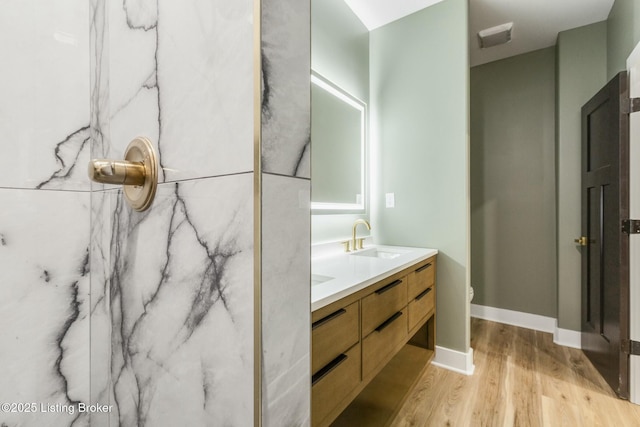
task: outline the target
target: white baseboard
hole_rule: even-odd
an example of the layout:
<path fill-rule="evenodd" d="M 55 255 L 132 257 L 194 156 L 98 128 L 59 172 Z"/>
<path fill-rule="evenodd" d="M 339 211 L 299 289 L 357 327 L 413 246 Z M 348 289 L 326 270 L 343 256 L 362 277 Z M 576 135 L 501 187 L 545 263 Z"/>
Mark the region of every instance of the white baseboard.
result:
<path fill-rule="evenodd" d="M 557 319 L 550 317 L 521 312 L 498 308 L 471 304 L 470 306 L 471 316 L 482 319 L 511 325 L 543 332 L 552 333 L 556 344 L 581 349 L 581 332 L 566 329 L 558 328 L 557 323 Z"/>
<path fill-rule="evenodd" d="M 582 332 L 559 328 L 557 325 L 554 331 L 554 338 L 553 340 L 556 344 L 577 349 L 581 349 L 581 333 Z"/>
<path fill-rule="evenodd" d="M 470 304 L 471 317 L 473 317 L 496 322 L 544 332 L 553 333 L 555 329 L 556 319 L 549 317 L 527 313 L 520 312 L 492 307 Z"/>
<path fill-rule="evenodd" d="M 631 402 L 639 406 L 640 402 L 640 375 L 637 374 L 640 372 L 640 356 L 636 356 L 632 355 L 629 359 L 629 374 L 630 398 L 630 402 Z"/>
<path fill-rule="evenodd" d="M 475 367 L 473 363 L 473 350 L 471 347 L 467 353 L 466 353 L 439 346 L 436 346 L 435 356 L 432 362 L 432 365 L 444 368 L 456 372 L 467 375 L 472 375 L 474 371 Z"/>

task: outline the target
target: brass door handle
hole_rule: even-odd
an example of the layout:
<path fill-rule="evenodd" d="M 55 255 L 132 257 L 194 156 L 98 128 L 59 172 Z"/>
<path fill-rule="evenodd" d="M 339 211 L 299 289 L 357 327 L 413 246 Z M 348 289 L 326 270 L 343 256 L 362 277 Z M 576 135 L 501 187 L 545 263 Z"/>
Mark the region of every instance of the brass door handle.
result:
<path fill-rule="evenodd" d="M 94 181 L 107 184 L 120 184 L 124 186 L 124 194 L 126 199 L 133 208 L 138 211 L 143 211 L 149 208 L 155 196 L 158 180 L 156 155 L 152 144 L 147 138 L 139 137 L 132 140 L 126 150 L 124 160 L 94 159 L 89 162 L 88 175 Z"/>
<path fill-rule="evenodd" d="M 573 239 L 575 240 L 573 241 L 581 246 L 587 246 L 588 244 L 588 238 L 583 236 L 577 239 Z"/>

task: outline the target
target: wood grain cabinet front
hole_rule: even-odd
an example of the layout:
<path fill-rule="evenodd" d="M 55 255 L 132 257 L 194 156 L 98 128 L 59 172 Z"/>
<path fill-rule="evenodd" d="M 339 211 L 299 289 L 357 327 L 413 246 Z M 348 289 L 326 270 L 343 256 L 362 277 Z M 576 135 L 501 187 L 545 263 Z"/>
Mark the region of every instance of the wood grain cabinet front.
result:
<path fill-rule="evenodd" d="M 363 340 L 362 348 L 363 352 L 362 356 L 363 362 L 363 378 L 367 378 L 377 371 L 392 358 L 396 349 L 400 343 L 405 344 L 408 335 L 406 306 L 403 311 L 399 311 L 395 313 L 383 322 L 366 337 Z"/>
<path fill-rule="evenodd" d="M 405 276 L 392 278 L 381 282 L 376 286 L 375 291 L 362 299 L 362 337 L 366 336 L 397 312 L 407 305 L 407 281 Z"/>
<path fill-rule="evenodd" d="M 361 346 L 358 344 L 348 351 L 341 354 L 332 361 L 321 370 L 315 373 L 312 378 L 312 426 L 324 425 L 328 425 L 339 413 L 349 403 L 344 401 L 350 393 L 360 384 L 361 378 L 361 356 L 360 352 Z M 340 411 L 335 411 L 337 407 Z"/>
<path fill-rule="evenodd" d="M 359 303 L 357 301 L 347 306 L 339 308 L 328 313 L 320 313 L 321 317 L 318 319 L 313 318 L 312 331 L 312 371 L 315 375 L 316 372 L 359 341 Z"/>
<path fill-rule="evenodd" d="M 432 285 L 414 298 L 408 305 L 408 314 L 409 332 L 417 326 L 421 325 L 433 311 L 435 307 L 435 286 Z"/>
<path fill-rule="evenodd" d="M 412 272 L 408 274 L 407 278 L 408 282 L 408 296 L 410 302 L 412 300 L 422 293 L 428 288 L 432 287 L 435 283 L 435 259 L 433 257 L 418 264 L 412 268 Z"/>

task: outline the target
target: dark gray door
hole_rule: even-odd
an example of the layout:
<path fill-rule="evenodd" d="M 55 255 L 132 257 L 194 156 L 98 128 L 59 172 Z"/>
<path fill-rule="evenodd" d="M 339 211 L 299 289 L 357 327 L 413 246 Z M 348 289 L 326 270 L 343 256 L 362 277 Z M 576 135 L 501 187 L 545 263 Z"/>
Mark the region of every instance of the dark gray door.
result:
<path fill-rule="evenodd" d="M 622 220 L 628 217 L 629 202 L 628 189 L 629 164 L 628 147 L 629 116 L 621 111 L 621 101 L 628 102 L 627 72 L 622 72 L 615 77 L 588 102 L 582 107 L 582 230 L 583 234 L 582 261 L 582 345 L 583 351 L 617 394 L 624 399 L 629 397 L 628 373 L 628 356 L 621 348 L 621 341 L 628 339 L 629 331 L 629 237 L 621 231 Z"/>

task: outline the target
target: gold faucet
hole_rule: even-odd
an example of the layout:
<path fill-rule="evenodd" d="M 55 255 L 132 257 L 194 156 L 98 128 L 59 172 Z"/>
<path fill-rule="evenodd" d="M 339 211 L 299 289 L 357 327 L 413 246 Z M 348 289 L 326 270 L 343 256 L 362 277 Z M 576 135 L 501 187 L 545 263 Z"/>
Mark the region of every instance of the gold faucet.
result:
<path fill-rule="evenodd" d="M 363 238 L 359 239 L 358 240 L 359 244 L 360 245 L 356 246 L 356 229 L 358 224 L 364 224 L 368 230 L 371 230 L 371 227 L 368 221 L 363 219 L 357 219 L 354 223 L 352 231 L 352 247 L 354 251 L 358 249 L 362 249 L 363 247 Z"/>

